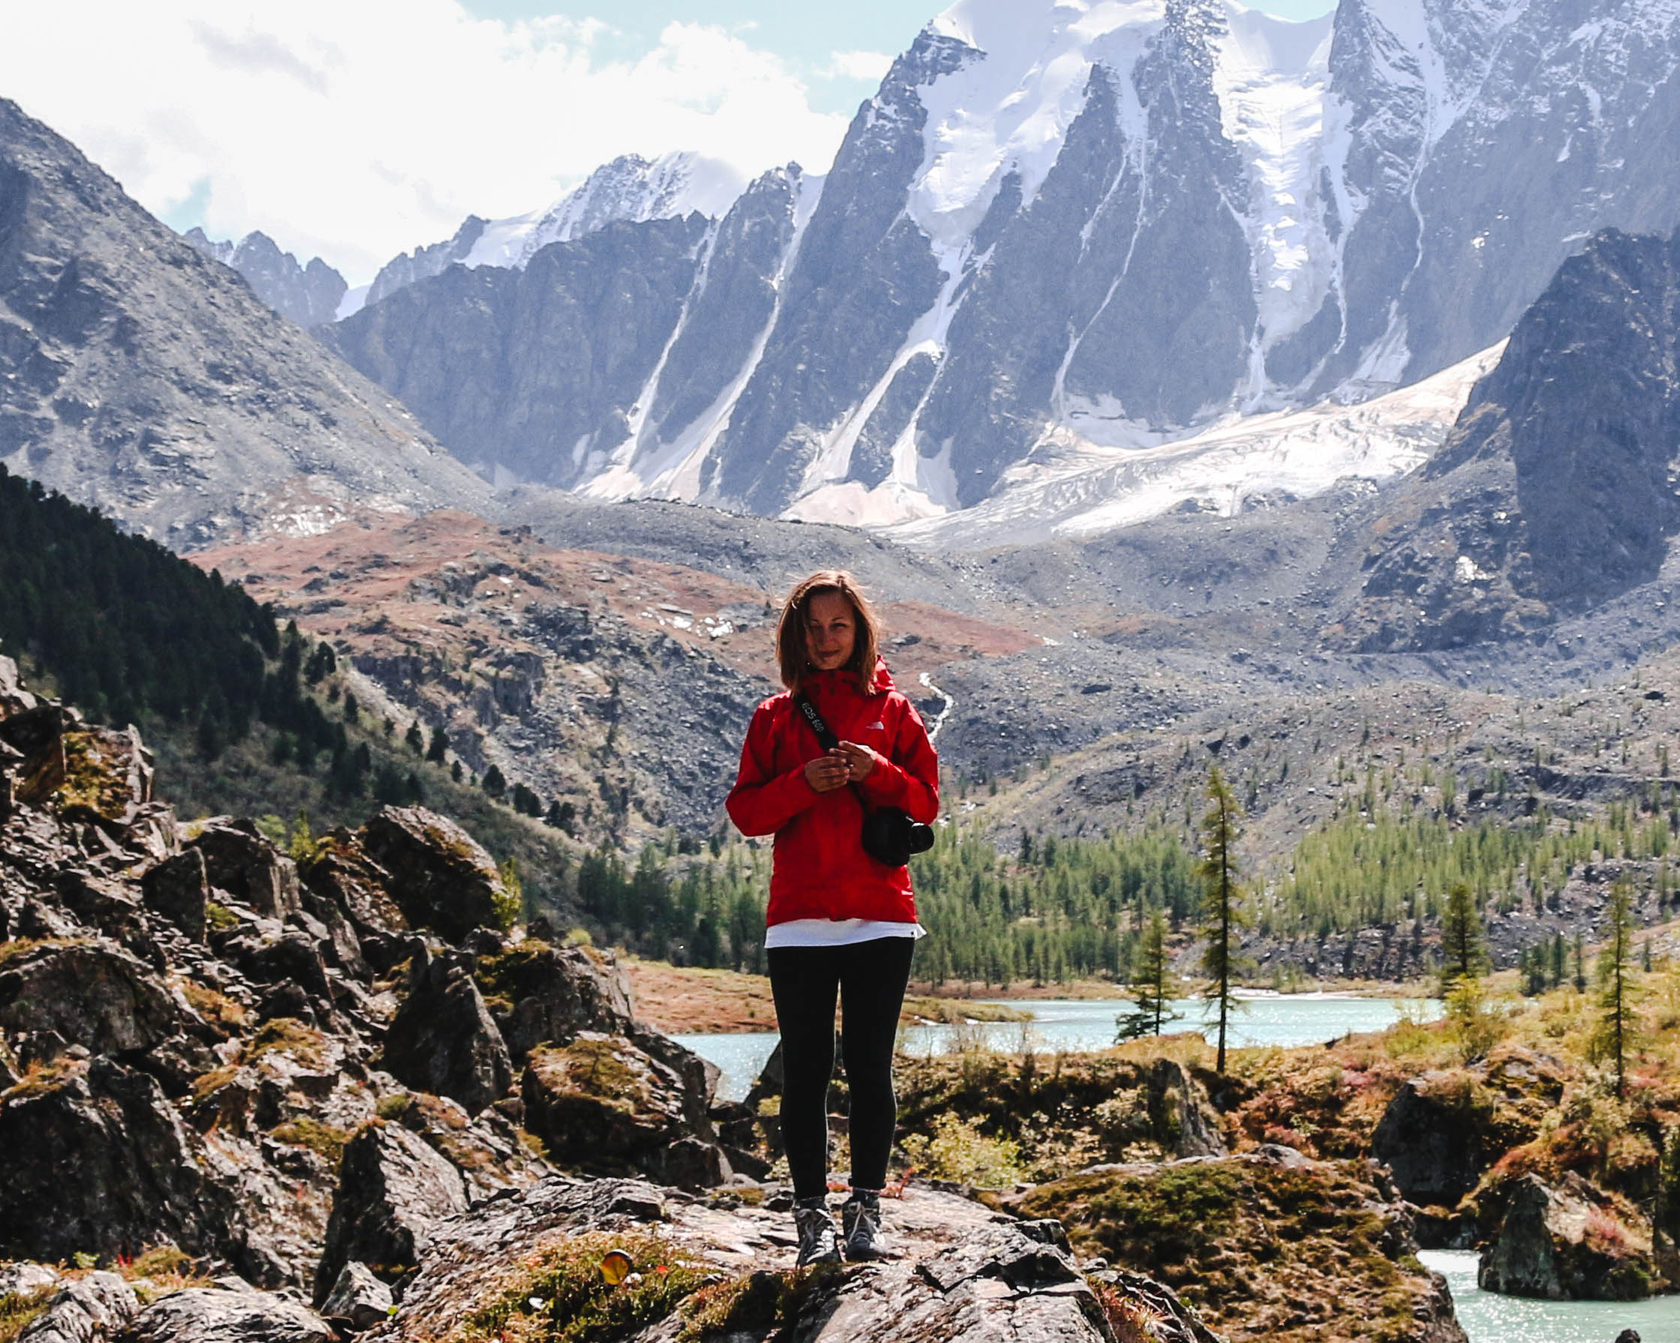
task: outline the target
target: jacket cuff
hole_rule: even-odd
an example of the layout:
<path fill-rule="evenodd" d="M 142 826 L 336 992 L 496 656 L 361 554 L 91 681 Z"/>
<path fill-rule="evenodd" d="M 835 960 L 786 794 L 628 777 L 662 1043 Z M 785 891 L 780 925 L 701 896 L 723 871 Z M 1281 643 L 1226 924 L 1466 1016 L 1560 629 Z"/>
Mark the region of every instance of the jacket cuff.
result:
<path fill-rule="evenodd" d="M 881 764 L 860 785 L 873 800 L 883 805 L 901 806 L 908 790 L 908 778 L 902 767 L 883 757 Z"/>

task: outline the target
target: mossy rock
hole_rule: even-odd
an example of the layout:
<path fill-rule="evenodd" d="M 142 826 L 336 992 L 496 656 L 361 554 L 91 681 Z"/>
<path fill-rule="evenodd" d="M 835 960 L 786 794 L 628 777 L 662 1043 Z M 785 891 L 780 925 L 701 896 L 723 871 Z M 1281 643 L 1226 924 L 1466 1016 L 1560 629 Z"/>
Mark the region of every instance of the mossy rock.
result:
<path fill-rule="evenodd" d="M 1167 1283 L 1233 1342 L 1264 1339 L 1271 1343 L 1324 1343 L 1355 1338 L 1371 1343 L 1416 1343 L 1442 1336 L 1428 1331 L 1451 1311 L 1434 1278 L 1417 1264 L 1407 1216 L 1378 1172 L 1364 1163 L 1312 1161 L 1286 1149 L 1272 1148 L 1243 1156 L 1109 1167 L 1040 1186 L 1006 1202 L 1022 1216 L 1059 1218 L 1067 1226 L 1076 1251 L 1109 1259 Z"/>
<path fill-rule="evenodd" d="M 587 1031 L 565 1046 L 542 1047 L 533 1051 L 523 1077 L 522 1095 L 526 1109 L 526 1126 L 542 1140 L 551 1157 L 562 1163 L 609 1169 L 632 1165 L 686 1135 L 682 1078 L 625 1038 Z"/>

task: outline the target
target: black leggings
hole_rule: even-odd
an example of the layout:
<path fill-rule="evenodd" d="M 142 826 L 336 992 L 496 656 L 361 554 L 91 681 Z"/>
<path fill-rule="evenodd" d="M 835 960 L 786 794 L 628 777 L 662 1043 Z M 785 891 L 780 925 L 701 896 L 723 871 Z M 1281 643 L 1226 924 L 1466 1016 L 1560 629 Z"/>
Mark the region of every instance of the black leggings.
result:
<path fill-rule="evenodd" d="M 850 1096 L 851 1180 L 855 1189 L 882 1189 L 897 1118 L 892 1072 L 893 1046 L 914 947 L 911 937 L 888 937 L 844 946 L 774 948 L 767 956 L 783 1051 L 784 1085 L 780 1120 L 796 1199 L 826 1194 L 828 1157 L 827 1094 L 833 1071 L 836 994 L 838 989 L 842 1016 L 842 1052 Z"/>

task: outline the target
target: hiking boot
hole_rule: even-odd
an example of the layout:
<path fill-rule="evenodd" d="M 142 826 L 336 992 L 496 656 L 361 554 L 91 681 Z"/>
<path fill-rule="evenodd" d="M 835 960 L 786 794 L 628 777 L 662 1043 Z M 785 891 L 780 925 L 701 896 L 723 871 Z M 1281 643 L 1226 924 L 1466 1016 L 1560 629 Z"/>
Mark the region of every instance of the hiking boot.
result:
<path fill-rule="evenodd" d="M 867 1261 L 885 1258 L 881 1237 L 880 1193 L 871 1191 L 854 1191 L 842 1208 L 843 1241 L 846 1258 L 853 1261 Z"/>
<path fill-rule="evenodd" d="M 826 1206 L 826 1199 L 817 1198 L 796 1202 L 794 1214 L 799 1238 L 796 1267 L 822 1263 L 837 1263 L 842 1259 L 835 1226 Z"/>

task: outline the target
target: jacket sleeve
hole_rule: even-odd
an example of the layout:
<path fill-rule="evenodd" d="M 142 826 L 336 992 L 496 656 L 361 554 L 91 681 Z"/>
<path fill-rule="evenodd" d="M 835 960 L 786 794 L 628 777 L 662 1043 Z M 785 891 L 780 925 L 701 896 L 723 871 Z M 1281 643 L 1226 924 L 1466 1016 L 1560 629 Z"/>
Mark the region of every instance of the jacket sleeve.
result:
<path fill-rule="evenodd" d="M 773 834 L 814 803 L 818 796 L 807 780 L 802 766 L 778 775 L 774 771 L 773 712 L 768 704 L 762 704 L 754 713 L 743 748 L 738 779 L 725 801 L 728 814 L 742 834 L 749 836 Z"/>
<path fill-rule="evenodd" d="M 900 807 L 915 821 L 931 825 L 938 816 L 939 807 L 937 755 L 921 719 L 914 706 L 905 698 L 898 720 L 890 756 L 885 764 L 879 766 L 860 786 L 873 804 Z"/>

